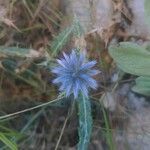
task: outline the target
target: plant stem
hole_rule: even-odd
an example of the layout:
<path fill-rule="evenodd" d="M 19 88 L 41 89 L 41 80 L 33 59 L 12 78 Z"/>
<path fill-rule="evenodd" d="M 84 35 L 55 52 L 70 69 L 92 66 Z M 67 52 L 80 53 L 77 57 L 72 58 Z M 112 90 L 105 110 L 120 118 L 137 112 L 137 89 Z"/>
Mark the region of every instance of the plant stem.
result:
<path fill-rule="evenodd" d="M 91 108 L 91 104 L 89 99 L 87 98 L 82 94 L 81 94 L 78 99 L 78 105 L 79 121 L 79 137 L 78 150 L 87 150 L 88 148 L 88 143 L 89 145 L 92 129 L 92 121 Z"/>

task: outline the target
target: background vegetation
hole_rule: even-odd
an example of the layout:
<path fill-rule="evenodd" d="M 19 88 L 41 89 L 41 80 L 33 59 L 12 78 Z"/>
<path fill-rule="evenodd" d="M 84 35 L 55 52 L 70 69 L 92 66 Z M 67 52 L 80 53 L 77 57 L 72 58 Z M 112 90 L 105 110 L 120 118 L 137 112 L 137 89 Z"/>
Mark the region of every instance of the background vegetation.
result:
<path fill-rule="evenodd" d="M 149 11 L 150 1 L 136 0 L 131 1 L 121 0 L 95 0 L 91 1 L 81 0 L 72 1 L 66 0 L 0 0 L 0 99 L 0 150 L 6 150 L 10 149 L 15 150 L 51 150 L 55 149 L 70 150 L 76 149 L 80 138 L 78 134 L 78 115 L 76 106 L 72 105 L 73 97 L 65 98 L 63 94 L 59 92 L 58 87 L 52 84 L 52 80 L 56 77 L 50 70 L 54 65 L 57 58 L 62 57 L 62 52 L 70 53 L 73 48 L 87 51 L 87 56 L 89 60 L 97 60 L 97 64 L 96 69 L 101 70 L 101 74 L 95 77 L 99 86 L 96 91 L 90 91 L 90 97 L 93 122 L 93 126 L 91 138 L 88 148 L 90 150 L 125 150 L 129 149 L 134 150 L 149 150 L 150 146 L 149 142 L 150 140 L 149 134 L 150 128 L 149 124 L 150 120 L 149 115 L 150 77 L 150 64 L 150 52 L 149 48 L 150 32 L 149 25 L 150 15 Z"/>

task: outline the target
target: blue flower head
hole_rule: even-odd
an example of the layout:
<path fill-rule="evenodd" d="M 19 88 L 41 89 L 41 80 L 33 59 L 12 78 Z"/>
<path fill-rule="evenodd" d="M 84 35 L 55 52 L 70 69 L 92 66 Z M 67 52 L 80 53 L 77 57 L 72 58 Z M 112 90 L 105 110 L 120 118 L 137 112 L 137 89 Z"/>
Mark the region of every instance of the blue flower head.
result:
<path fill-rule="evenodd" d="M 65 53 L 63 53 L 64 58 L 60 59 L 57 59 L 57 61 L 59 65 L 55 67 L 55 68 L 51 71 L 57 75 L 57 78 L 52 82 L 60 85 L 60 91 L 64 91 L 66 94 L 67 97 L 73 93 L 76 99 L 81 91 L 84 96 L 88 97 L 88 92 L 89 88 L 95 89 L 97 88 L 97 84 L 95 80 L 91 77 L 99 73 L 99 71 L 91 68 L 96 64 L 96 61 L 91 61 L 87 62 L 85 56 L 85 54 L 83 53 L 78 54 L 73 50 L 70 55 L 68 55 Z"/>

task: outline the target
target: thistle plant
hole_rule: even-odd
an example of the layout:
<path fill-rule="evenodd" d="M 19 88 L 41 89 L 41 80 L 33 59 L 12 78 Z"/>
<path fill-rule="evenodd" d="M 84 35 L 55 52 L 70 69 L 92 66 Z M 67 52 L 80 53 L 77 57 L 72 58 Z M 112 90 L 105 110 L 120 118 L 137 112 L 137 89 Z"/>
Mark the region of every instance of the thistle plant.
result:
<path fill-rule="evenodd" d="M 89 89 L 96 89 L 98 86 L 96 81 L 92 77 L 97 74 L 99 73 L 99 71 L 91 68 L 95 67 L 96 61 L 87 61 L 86 58 L 85 53 L 77 53 L 74 49 L 69 56 L 65 53 L 63 53 L 64 58 L 58 59 L 57 58 L 58 65 L 51 71 L 57 75 L 56 79 L 54 79 L 53 83 L 57 84 L 60 86 L 59 90 L 63 92 L 65 92 L 66 96 L 67 97 L 73 94 L 76 101 L 78 105 L 79 123 L 79 140 L 78 149 L 81 150 L 85 150 L 88 148 L 88 144 L 90 140 L 90 137 L 92 129 L 92 123 L 91 106 L 89 98 Z"/>
<path fill-rule="evenodd" d="M 96 64 L 96 61 L 92 61 L 86 62 L 85 55 L 84 53 L 77 54 L 75 51 L 71 51 L 73 52 L 69 55 L 65 55 L 67 54 L 63 53 L 64 58 L 60 59 L 57 59 L 59 66 L 55 67 L 52 71 L 53 73 L 57 74 L 57 78 L 52 82 L 56 84 L 61 84 L 60 88 L 58 89 L 61 91 L 65 91 L 67 97 L 73 93 L 73 94 L 76 100 L 77 96 L 78 98 L 80 91 L 84 96 L 88 97 L 88 92 L 89 88 L 95 89 L 97 88 L 97 84 L 95 80 L 91 77 L 99 73 L 99 71 L 94 69 L 90 69 Z"/>

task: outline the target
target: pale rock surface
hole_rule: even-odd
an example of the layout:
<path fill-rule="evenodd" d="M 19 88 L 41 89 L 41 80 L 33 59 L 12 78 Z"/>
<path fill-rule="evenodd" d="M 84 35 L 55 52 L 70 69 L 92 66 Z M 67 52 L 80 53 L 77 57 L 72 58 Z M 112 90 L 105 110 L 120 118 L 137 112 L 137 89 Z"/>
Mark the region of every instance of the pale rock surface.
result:
<path fill-rule="evenodd" d="M 112 1 L 110 0 L 65 0 L 66 15 L 69 16 L 66 18 L 70 18 L 70 22 L 73 17 L 73 16 L 77 16 L 77 17 L 81 24 L 84 28 L 86 32 L 86 33 L 94 29 L 105 28 L 109 27 L 112 17 L 113 8 Z"/>
<path fill-rule="evenodd" d="M 128 5 L 130 8 L 133 14 L 133 16 L 132 25 L 129 27 L 128 32 L 131 34 L 144 37 L 146 38 L 150 38 L 150 26 L 148 26 L 148 23 L 147 25 L 144 13 L 144 0 L 128 0 Z"/>

